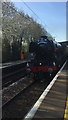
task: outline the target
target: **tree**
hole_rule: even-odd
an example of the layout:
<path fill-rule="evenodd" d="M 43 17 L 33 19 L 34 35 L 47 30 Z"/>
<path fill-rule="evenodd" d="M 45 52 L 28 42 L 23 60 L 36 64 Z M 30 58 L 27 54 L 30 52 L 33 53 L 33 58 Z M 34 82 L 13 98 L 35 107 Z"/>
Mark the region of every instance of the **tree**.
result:
<path fill-rule="evenodd" d="M 29 43 L 32 41 L 38 40 L 41 35 L 46 35 L 47 32 L 46 31 L 42 26 L 35 21 L 34 22 L 33 18 L 29 17 L 29 15 L 28 14 L 24 15 L 26 14 L 22 11 L 19 11 L 17 10 L 12 2 L 3 2 L 2 5 L 2 9 L 3 15 L 2 19 L 3 23 L 2 29 L 3 37 L 2 42 L 3 50 L 2 54 L 3 52 L 3 61 L 8 61 L 13 59 L 14 60 L 20 59 L 20 54 L 22 49 L 23 50 L 24 48 L 28 49 L 26 51 L 28 52 Z M 24 46 L 26 45 L 22 46 L 22 42 L 27 44 L 27 47 L 26 47 Z"/>

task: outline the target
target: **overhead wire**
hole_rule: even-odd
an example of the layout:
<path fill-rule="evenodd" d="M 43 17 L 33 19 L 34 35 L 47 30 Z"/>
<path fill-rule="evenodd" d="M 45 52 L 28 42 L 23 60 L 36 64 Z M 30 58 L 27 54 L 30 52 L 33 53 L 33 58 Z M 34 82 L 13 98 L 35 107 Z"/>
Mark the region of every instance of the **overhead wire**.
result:
<path fill-rule="evenodd" d="M 43 27 L 47 25 L 45 23 L 43 26 L 41 18 L 31 9 L 33 8 L 31 8 L 22 0 L 21 0 L 28 9 L 39 19 Z M 14 10 L 16 10 L 14 11 L 19 13 L 17 14 L 20 14 L 16 9 L 11 6 L 10 7 Z M 5 4 L 9 6 L 8 3 L 9 2 L 4 2 Z"/>
<path fill-rule="evenodd" d="M 28 9 L 38 18 L 41 22 L 42 23 L 42 21 L 40 17 L 33 11 L 35 10 L 31 10 L 33 9 L 29 7 L 26 2 L 23 1 L 25 0 L 21 0 Z M 45 26 L 43 25 L 47 26 L 46 25 L 45 23 L 44 25 L 42 24 L 43 28 Z"/>
<path fill-rule="evenodd" d="M 40 20 L 42 26 L 45 30 L 47 33 L 47 35 L 52 36 L 49 32 L 48 33 L 46 29 L 45 29 L 47 25 L 46 25 L 43 21 L 44 25 L 42 23 L 42 19 L 35 13 L 33 9 L 28 6 L 26 2 L 23 1 L 25 0 L 21 0 L 28 9 Z"/>

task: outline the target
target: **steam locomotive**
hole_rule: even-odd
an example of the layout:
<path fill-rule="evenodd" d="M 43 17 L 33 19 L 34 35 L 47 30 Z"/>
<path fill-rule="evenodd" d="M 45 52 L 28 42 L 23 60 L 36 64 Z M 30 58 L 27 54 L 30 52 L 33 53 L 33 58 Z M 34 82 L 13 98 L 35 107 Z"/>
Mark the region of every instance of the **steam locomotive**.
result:
<path fill-rule="evenodd" d="M 64 59 L 63 60 L 64 56 L 63 49 L 61 44 L 60 44 L 54 40 L 48 40 L 47 36 L 40 36 L 42 37 L 38 40 L 34 42 L 31 42 L 29 47 L 29 51 L 32 57 L 30 62 L 28 63 L 28 67 L 33 74 L 34 74 L 34 78 L 38 79 L 37 78 L 37 77 L 41 78 L 41 76 L 45 76 L 47 75 L 51 76 L 52 74 L 56 72 L 61 65 Z"/>

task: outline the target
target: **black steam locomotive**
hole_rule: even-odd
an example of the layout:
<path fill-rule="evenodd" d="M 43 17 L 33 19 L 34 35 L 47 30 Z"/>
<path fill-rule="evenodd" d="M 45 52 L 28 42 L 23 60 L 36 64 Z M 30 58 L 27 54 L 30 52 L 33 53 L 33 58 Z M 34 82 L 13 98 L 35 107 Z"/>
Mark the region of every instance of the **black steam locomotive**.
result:
<path fill-rule="evenodd" d="M 62 45 L 57 42 L 54 40 L 48 40 L 47 36 L 40 36 L 42 37 L 38 40 L 34 42 L 31 42 L 29 47 L 29 51 L 32 56 L 32 58 L 30 62 L 29 63 L 28 68 L 32 71 L 30 72 L 34 73 L 35 78 L 37 78 L 37 76 L 43 76 L 47 74 L 50 76 L 58 70 L 58 69 L 61 65 L 64 57 Z"/>

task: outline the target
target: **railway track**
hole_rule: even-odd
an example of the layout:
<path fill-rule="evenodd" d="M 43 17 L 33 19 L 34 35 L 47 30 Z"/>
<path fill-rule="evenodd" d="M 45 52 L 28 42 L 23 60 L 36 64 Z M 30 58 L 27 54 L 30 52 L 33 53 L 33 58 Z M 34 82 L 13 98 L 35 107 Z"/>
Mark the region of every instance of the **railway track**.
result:
<path fill-rule="evenodd" d="M 18 70 L 9 74 L 8 74 L 2 78 L 3 82 L 2 80 L 2 88 L 6 87 L 15 82 L 26 75 L 26 69 L 22 69 Z"/>
<path fill-rule="evenodd" d="M 25 78 L 22 78 L 14 83 L 7 87 L 2 90 L 2 107 L 9 103 L 12 99 L 13 99 L 22 91 L 23 91 L 29 87 L 35 82 L 34 79 L 28 78 L 27 80 L 27 77 L 23 77 Z"/>
<path fill-rule="evenodd" d="M 33 82 L 27 87 L 26 88 L 26 89 L 21 90 L 15 97 L 5 104 L 3 105 L 2 112 L 3 118 L 24 118 L 24 117 L 29 110 L 30 108 L 31 110 L 31 108 L 40 96 L 49 83 L 49 80 L 40 80 L 42 81 L 37 81 Z"/>
<path fill-rule="evenodd" d="M 3 68 L 2 69 L 2 88 L 6 87 L 15 82 L 19 79 L 25 76 L 26 74 L 26 63 L 22 63 L 20 64 L 14 65 Z"/>

